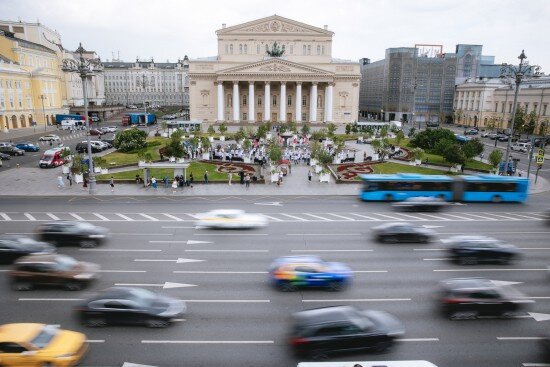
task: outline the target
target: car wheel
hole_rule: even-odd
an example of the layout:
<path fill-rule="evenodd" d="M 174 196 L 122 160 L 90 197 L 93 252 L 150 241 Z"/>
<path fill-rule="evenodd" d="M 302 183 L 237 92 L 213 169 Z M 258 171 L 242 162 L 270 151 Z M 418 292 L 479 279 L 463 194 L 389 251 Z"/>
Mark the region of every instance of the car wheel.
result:
<path fill-rule="evenodd" d="M 493 196 L 491 201 L 494 203 L 501 203 L 502 201 L 502 197 L 498 195 L 494 195 L 496 196 Z"/>
<path fill-rule="evenodd" d="M 281 283 L 280 283 L 279 287 L 281 291 L 286 292 L 293 292 L 297 289 L 296 288 L 290 281 L 285 281 Z"/>
<path fill-rule="evenodd" d="M 32 290 L 33 287 L 31 283 L 27 282 L 19 281 L 14 281 L 12 285 L 12 289 L 18 291 L 27 291 Z"/>
<path fill-rule="evenodd" d="M 65 285 L 65 289 L 69 291 L 78 291 L 82 289 L 83 287 L 84 286 L 80 283 L 74 282 L 70 282 L 66 284 Z"/>
<path fill-rule="evenodd" d="M 86 326 L 91 327 L 105 327 L 107 324 L 105 319 L 100 317 L 91 317 L 87 319 L 86 318 L 85 324 Z"/>
<path fill-rule="evenodd" d="M 459 263 L 463 265 L 472 265 L 477 264 L 477 259 L 474 257 L 462 257 L 459 259 Z"/>
<path fill-rule="evenodd" d="M 81 248 L 95 248 L 97 245 L 98 244 L 94 241 L 90 240 L 86 240 L 81 242 Z"/>
<path fill-rule="evenodd" d="M 431 241 L 431 237 L 429 236 L 424 236 L 424 237 L 421 242 L 427 244 L 429 244 Z"/>
<path fill-rule="evenodd" d="M 478 311 L 459 311 L 451 314 L 450 317 L 451 320 L 461 320 L 476 319 L 478 315 Z"/>
<path fill-rule="evenodd" d="M 344 286 L 343 282 L 339 281 L 332 281 L 328 283 L 327 288 L 328 291 L 338 291 L 342 290 L 343 286 Z"/>
<path fill-rule="evenodd" d="M 166 320 L 156 319 L 150 319 L 146 321 L 146 326 L 150 328 L 165 328 L 169 326 L 170 324 L 170 322 Z"/>

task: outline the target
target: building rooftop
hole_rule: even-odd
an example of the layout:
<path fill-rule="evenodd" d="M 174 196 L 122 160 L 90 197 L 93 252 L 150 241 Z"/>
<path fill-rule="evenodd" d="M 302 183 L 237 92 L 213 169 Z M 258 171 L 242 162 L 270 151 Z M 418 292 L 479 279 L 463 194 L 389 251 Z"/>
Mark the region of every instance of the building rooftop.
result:
<path fill-rule="evenodd" d="M 26 48 L 35 49 L 41 51 L 50 53 L 55 54 L 55 53 L 56 52 L 49 48 L 42 45 L 15 37 L 14 33 L 0 30 L 0 35 L 12 40 L 18 42 L 19 45 Z"/>

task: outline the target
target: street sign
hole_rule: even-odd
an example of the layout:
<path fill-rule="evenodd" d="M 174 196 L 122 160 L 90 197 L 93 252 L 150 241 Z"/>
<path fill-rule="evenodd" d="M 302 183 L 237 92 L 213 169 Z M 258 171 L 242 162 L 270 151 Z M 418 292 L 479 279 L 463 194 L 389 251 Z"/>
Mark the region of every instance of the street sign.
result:
<path fill-rule="evenodd" d="M 544 149 L 539 149 L 538 154 L 540 156 L 544 157 L 545 151 Z"/>
<path fill-rule="evenodd" d="M 536 163 L 540 165 L 542 165 L 544 162 L 544 156 L 540 156 L 540 155 L 536 157 Z"/>

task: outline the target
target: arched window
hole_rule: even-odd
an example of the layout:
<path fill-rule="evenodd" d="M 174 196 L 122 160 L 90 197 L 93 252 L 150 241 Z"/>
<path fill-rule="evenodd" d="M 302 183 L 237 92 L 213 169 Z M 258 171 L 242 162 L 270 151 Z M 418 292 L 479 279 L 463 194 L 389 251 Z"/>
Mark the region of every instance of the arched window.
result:
<path fill-rule="evenodd" d="M 320 55 L 321 53 L 321 49 L 320 45 L 317 45 L 317 55 Z"/>
<path fill-rule="evenodd" d="M 244 54 L 247 54 L 247 44 L 245 44 L 244 47 Z"/>
<path fill-rule="evenodd" d="M 233 44 L 230 44 L 229 46 L 230 54 L 233 54 Z"/>
<path fill-rule="evenodd" d="M 321 95 L 320 94 L 317 98 L 317 107 L 322 108 L 323 106 L 323 100 Z"/>
<path fill-rule="evenodd" d="M 239 53 L 242 54 L 243 52 L 243 45 L 241 44 L 239 44 Z"/>
<path fill-rule="evenodd" d="M 306 45 L 303 45 L 303 55 L 306 55 Z"/>
<path fill-rule="evenodd" d="M 308 45 L 307 47 L 307 51 L 308 55 L 311 55 L 311 45 Z"/>
<path fill-rule="evenodd" d="M 289 94 L 287 97 L 287 106 L 290 107 L 292 106 L 292 95 Z"/>
<path fill-rule="evenodd" d="M 325 46 L 323 46 L 325 45 L 321 46 L 321 54 L 324 55 L 325 53 Z"/>

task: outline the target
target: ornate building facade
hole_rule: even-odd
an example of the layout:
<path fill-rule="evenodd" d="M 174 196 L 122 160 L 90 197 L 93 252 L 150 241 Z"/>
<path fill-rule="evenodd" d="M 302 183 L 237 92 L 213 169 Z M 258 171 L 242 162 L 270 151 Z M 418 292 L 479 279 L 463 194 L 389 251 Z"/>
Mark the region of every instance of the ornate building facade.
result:
<path fill-rule="evenodd" d="M 208 122 L 225 121 L 237 122 L 278 121 L 349 123 L 357 120 L 358 113 L 360 70 L 357 62 L 332 58 L 332 40 L 334 33 L 326 26 L 319 28 L 275 15 L 231 27 L 224 26 L 216 32 L 218 39 L 218 56 L 191 60 L 189 68 L 190 84 L 190 108 L 191 118 Z"/>

